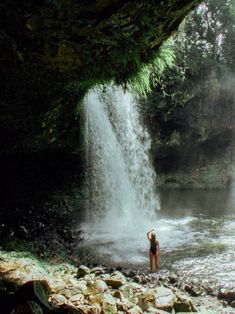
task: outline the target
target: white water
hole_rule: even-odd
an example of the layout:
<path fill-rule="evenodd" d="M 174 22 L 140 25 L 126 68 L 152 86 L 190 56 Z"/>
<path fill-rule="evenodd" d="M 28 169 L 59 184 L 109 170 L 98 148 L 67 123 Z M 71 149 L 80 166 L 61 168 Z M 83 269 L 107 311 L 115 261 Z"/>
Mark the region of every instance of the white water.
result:
<path fill-rule="evenodd" d="M 110 86 L 92 89 L 87 95 L 84 104 L 86 127 L 85 126 L 86 156 L 87 171 L 86 178 L 86 215 L 83 229 L 86 235 L 86 240 L 90 242 L 99 239 L 99 243 L 106 241 L 107 237 L 111 240 L 122 241 L 128 234 L 128 238 L 138 239 L 139 237 L 143 238 L 148 230 L 156 225 L 156 210 L 159 209 L 159 201 L 154 189 L 155 174 L 151 166 L 148 154 L 150 143 L 148 132 L 141 126 L 137 109 L 137 105 L 131 94 L 119 87 Z"/>
<path fill-rule="evenodd" d="M 85 261 L 111 264 L 139 268 L 148 269 L 148 242 L 145 234 L 151 227 L 156 227 L 157 236 L 160 241 L 161 254 L 160 259 L 160 270 L 165 268 L 180 272 L 185 278 L 198 279 L 218 285 L 228 286 L 235 283 L 235 268 L 234 257 L 235 239 L 234 235 L 235 217 L 235 209 L 234 200 L 230 199 L 230 191 L 211 192 L 205 191 L 171 191 L 160 194 L 161 210 L 156 213 L 156 209 L 160 207 L 158 199 L 154 191 L 154 184 L 155 176 L 148 157 L 150 142 L 148 134 L 140 124 L 136 104 L 131 95 L 116 87 L 107 87 L 104 93 L 101 88 L 91 90 L 86 97 L 84 104 L 86 126 L 85 130 L 87 170 L 86 183 L 86 215 L 83 225 L 78 227 L 83 230 L 84 241 L 79 242 L 78 252 L 79 258 Z"/>

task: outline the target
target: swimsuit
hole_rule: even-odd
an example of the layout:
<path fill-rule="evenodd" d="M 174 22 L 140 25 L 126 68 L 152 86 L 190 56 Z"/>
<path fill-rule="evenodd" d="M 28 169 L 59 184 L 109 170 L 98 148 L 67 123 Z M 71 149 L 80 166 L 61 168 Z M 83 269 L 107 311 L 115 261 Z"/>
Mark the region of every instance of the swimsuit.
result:
<path fill-rule="evenodd" d="M 157 252 L 157 244 L 155 243 L 156 244 L 151 244 L 150 249 L 150 251 L 154 256 Z"/>

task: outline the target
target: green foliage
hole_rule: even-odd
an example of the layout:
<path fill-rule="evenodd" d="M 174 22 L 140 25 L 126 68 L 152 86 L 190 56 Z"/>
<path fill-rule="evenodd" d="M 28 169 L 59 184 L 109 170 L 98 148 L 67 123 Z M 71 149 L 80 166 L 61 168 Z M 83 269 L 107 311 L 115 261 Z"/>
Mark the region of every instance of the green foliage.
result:
<path fill-rule="evenodd" d="M 206 0 L 186 18 L 173 38 L 168 46 L 170 49 L 168 56 L 167 50 L 164 51 L 163 60 L 170 60 L 170 66 L 165 66 L 168 62 L 162 62 L 161 58 L 153 60 L 153 67 L 148 68 L 141 77 L 144 83 L 143 85 L 140 79 L 137 80 L 137 89 L 142 89 L 138 86 L 146 86 L 145 90 L 149 91 L 147 101 L 143 98 L 142 104 L 140 107 L 141 112 L 150 125 L 150 131 L 157 133 L 159 129 L 166 130 L 168 121 L 177 108 L 183 106 L 192 99 L 196 97 L 203 98 L 208 87 L 207 83 L 211 78 L 212 73 L 217 81 L 222 83 L 225 71 L 235 73 L 235 0 L 229 0 L 222 2 L 219 0 Z M 171 56 L 173 56 L 174 64 L 172 65 Z M 155 68 L 160 74 L 160 76 L 155 72 Z M 144 97 L 147 93 L 142 92 Z"/>
<path fill-rule="evenodd" d="M 168 42 L 161 46 L 158 52 L 151 63 L 144 65 L 139 64 L 139 69 L 136 75 L 131 76 L 128 80 L 128 85 L 136 94 L 146 98 L 149 92 L 151 91 L 153 82 L 160 82 L 164 71 L 168 68 L 172 68 L 175 59 L 175 55 L 170 46 L 170 40 Z"/>

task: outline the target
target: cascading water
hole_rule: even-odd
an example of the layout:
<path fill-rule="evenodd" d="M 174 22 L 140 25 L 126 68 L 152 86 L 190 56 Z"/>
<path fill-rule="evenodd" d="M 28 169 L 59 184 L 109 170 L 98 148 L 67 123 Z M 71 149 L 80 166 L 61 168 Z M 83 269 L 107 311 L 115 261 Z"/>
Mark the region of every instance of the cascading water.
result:
<path fill-rule="evenodd" d="M 159 202 L 154 190 L 154 186 L 155 174 L 152 168 L 149 160 L 148 153 L 150 146 L 150 140 L 147 131 L 143 129 L 140 123 L 137 109 L 137 105 L 132 95 L 120 87 L 107 86 L 93 89 L 87 94 L 84 102 L 85 118 L 86 124 L 85 131 L 87 171 L 86 178 L 86 216 L 83 227 L 86 233 L 85 240 L 90 242 L 99 239 L 99 244 L 101 244 L 101 238 L 108 238 L 112 241 L 124 241 L 125 237 L 133 238 L 133 241 L 140 236 L 142 237 L 154 224 L 156 220 L 156 211 L 159 207 Z"/>
<path fill-rule="evenodd" d="M 85 189 L 86 193 L 86 204 L 84 221 L 79 227 L 85 240 L 78 244 L 78 255 L 81 260 L 91 262 L 119 264 L 130 267 L 147 269 L 149 244 L 146 237 L 146 233 L 151 227 L 156 227 L 157 236 L 160 241 L 160 269 L 168 269 L 179 270 L 187 278 L 199 278 L 203 281 L 219 285 L 228 285 L 235 282 L 235 256 L 234 251 L 235 239 L 234 234 L 235 222 L 234 203 L 227 202 L 228 198 L 225 190 L 220 192 L 196 191 L 169 191 L 161 192 L 161 210 L 156 214 L 156 210 L 160 206 L 154 190 L 155 175 L 150 163 L 148 156 L 150 141 L 148 134 L 139 123 L 139 117 L 136 103 L 130 92 L 125 92 L 120 88 L 111 86 L 92 89 L 87 95 L 84 102 L 86 154 L 87 170 Z"/>

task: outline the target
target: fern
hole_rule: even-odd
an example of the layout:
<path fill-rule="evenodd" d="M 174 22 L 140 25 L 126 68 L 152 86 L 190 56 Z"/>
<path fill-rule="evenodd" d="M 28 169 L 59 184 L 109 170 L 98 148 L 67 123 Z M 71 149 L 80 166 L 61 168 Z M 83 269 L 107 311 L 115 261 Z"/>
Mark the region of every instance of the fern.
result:
<path fill-rule="evenodd" d="M 152 62 L 145 65 L 141 65 L 140 62 L 136 65 L 140 68 L 139 69 L 136 74 L 128 79 L 128 87 L 136 93 L 136 94 L 146 98 L 148 93 L 150 92 L 154 81 L 156 81 L 161 84 L 161 78 L 166 68 L 169 67 L 171 68 L 174 65 L 175 55 L 171 48 L 172 43 L 169 40 L 167 43 L 161 46 L 157 54 L 153 58 Z"/>

